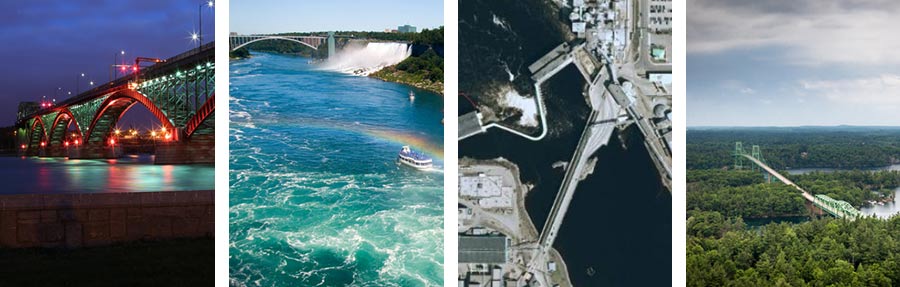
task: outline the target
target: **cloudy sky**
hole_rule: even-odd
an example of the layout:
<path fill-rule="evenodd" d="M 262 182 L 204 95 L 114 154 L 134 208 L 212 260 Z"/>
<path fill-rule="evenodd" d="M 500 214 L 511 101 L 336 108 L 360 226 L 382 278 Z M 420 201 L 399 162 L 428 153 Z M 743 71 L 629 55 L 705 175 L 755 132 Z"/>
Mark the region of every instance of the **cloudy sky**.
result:
<path fill-rule="evenodd" d="M 109 68 L 118 52 L 125 50 L 128 61 L 133 63 L 135 56 L 168 58 L 197 46 L 189 40 L 190 33 L 199 31 L 198 12 L 201 1 L 171 0 L 96 0 L 80 1 L 58 0 L 37 0 L 33 1 L 16 0 L 12 1 L 0 1 L 0 37 L 5 41 L 0 47 L 0 127 L 14 124 L 18 102 L 24 101 L 38 101 L 44 96 L 61 100 L 67 97 L 68 90 L 75 93 L 78 85 L 83 92 L 92 80 L 97 84 L 109 81 Z M 142 127 L 148 120 L 158 123 L 144 108 L 134 108 L 124 116 L 121 123 L 133 122 Z M 215 8 L 204 7 L 202 11 L 204 42 L 213 40 Z M 85 78 L 79 79 L 80 73 L 85 73 Z M 58 88 L 64 91 L 62 95 L 58 95 Z"/>
<path fill-rule="evenodd" d="M 687 126 L 786 126 L 809 125 L 887 125 L 900 126 L 900 36 L 900 1 L 884 0 L 862 1 L 810 0 L 757 0 L 751 1 L 729 0 L 688 0 L 687 8 Z"/>

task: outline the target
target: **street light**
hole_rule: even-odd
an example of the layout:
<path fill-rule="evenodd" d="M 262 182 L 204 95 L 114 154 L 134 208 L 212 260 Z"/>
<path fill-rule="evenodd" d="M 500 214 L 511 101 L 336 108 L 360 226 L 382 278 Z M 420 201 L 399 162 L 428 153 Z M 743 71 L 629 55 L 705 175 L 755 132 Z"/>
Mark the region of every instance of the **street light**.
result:
<path fill-rule="evenodd" d="M 76 76 L 76 94 L 79 94 L 80 92 L 80 79 L 85 77 L 85 73 L 81 73 L 80 76 L 80 78 Z"/>
<path fill-rule="evenodd" d="M 197 40 L 198 40 L 198 52 L 201 46 L 202 47 L 203 42 L 202 37 L 202 26 L 203 28 L 202 19 L 203 4 L 200 4 L 198 8 L 198 16 L 199 30 L 199 34 L 198 36 L 197 34 L 195 39 L 192 34 L 192 39 Z M 214 2 L 212 1 L 208 1 L 205 3 L 207 7 L 212 8 L 214 7 Z"/>

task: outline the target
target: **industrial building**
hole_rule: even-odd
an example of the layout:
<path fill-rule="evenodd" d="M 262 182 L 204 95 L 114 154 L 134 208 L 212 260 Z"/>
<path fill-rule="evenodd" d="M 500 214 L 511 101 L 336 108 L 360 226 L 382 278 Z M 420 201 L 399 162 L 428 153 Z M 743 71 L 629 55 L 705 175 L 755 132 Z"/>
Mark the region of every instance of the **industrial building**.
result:
<path fill-rule="evenodd" d="M 509 238 L 505 236 L 458 236 L 458 262 L 462 263 L 501 264 L 507 263 L 508 259 L 509 242 Z"/>
<path fill-rule="evenodd" d="M 480 173 L 476 175 L 463 175 L 459 177 L 459 196 L 466 198 L 473 198 L 478 199 L 478 205 L 484 208 L 509 208 L 513 206 L 514 189 L 510 186 L 503 186 L 502 177 L 491 175 Z"/>

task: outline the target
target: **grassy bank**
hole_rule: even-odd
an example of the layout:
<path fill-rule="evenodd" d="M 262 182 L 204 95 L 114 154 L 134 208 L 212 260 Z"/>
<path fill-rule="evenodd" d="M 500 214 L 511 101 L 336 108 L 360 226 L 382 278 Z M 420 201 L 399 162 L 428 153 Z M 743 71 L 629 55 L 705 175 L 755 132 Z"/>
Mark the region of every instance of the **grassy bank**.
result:
<path fill-rule="evenodd" d="M 0 286 L 212 286 L 214 279 L 214 239 L 205 239 L 177 240 L 158 242 L 139 242 L 110 246 L 69 250 L 63 249 L 0 249 Z"/>

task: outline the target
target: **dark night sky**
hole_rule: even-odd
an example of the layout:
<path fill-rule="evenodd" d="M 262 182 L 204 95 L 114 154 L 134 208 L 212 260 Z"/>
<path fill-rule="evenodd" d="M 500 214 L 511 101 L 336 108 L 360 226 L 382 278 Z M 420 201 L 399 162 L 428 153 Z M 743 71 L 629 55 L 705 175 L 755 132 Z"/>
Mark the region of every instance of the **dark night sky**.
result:
<path fill-rule="evenodd" d="M 80 83 L 81 91 L 86 90 L 91 79 L 98 85 L 109 81 L 109 68 L 116 53 L 125 50 L 127 61 L 132 63 L 136 56 L 167 58 L 197 46 L 196 42 L 191 42 L 190 34 L 199 30 L 198 11 L 202 3 L 204 43 L 214 40 L 214 8 L 205 7 L 205 1 L 181 0 L 165 0 L 139 1 L 121 0 L 111 1 L 93 0 L 85 1 L 51 0 L 28 1 L 24 0 L 0 1 L 0 38 L 5 42 L 0 47 L 0 127 L 14 124 L 17 106 L 20 101 L 39 101 L 42 96 L 55 97 L 58 86 L 75 94 L 77 77 L 83 72 L 87 75 Z M 149 126 L 150 121 L 156 122 L 144 108 L 134 108 L 125 115 L 120 125 Z M 70 96 L 57 96 L 57 102 Z"/>

